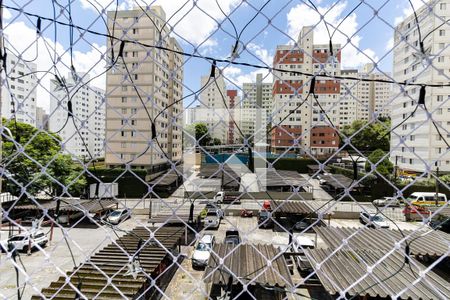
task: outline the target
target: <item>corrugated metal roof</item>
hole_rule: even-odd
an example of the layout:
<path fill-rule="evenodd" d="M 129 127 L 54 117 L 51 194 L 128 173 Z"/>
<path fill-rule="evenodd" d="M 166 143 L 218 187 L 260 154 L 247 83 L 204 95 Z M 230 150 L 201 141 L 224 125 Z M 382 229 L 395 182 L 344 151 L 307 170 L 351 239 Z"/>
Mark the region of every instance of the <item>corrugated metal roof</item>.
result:
<path fill-rule="evenodd" d="M 168 254 L 164 248 L 160 247 L 158 243 L 169 249 L 173 249 L 178 242 L 184 231 L 184 228 L 153 228 L 137 227 L 129 233 L 121 237 L 92 256 L 85 262 L 81 264 L 72 271 L 67 273 L 67 277 L 62 275 L 57 281 L 51 283 L 49 287 L 42 290 L 42 294 L 51 299 L 75 299 L 75 289 L 65 280 L 70 277 L 70 283 L 76 288 L 80 278 L 82 282 L 81 291 L 86 298 L 91 299 L 134 299 L 141 292 L 144 285 L 148 280 L 148 276 L 157 271 L 157 268 Z M 135 254 L 139 239 L 138 236 L 144 240 L 143 247 L 139 254 L 139 261 L 146 274 L 139 272 L 136 280 L 130 275 L 124 275 L 128 270 L 126 266 L 129 260 L 127 253 L 131 256 Z M 150 233 L 154 233 L 154 238 L 150 238 Z M 34 296 L 33 299 L 42 299 L 38 296 Z M 112 283 L 108 282 L 110 277 Z M 149 243 L 153 241 L 159 242 Z"/>
<path fill-rule="evenodd" d="M 310 206 L 308 205 L 303 201 L 271 201 L 271 207 L 275 214 L 277 213 L 284 214 L 309 214 L 314 212 Z"/>
<path fill-rule="evenodd" d="M 409 266 L 404 264 L 405 258 L 403 252 L 396 251 L 385 257 L 386 253 L 381 251 L 360 250 L 350 251 L 338 251 L 334 253 L 332 249 L 306 249 L 305 254 L 314 269 L 325 289 L 331 296 L 339 296 L 342 291 L 346 291 L 349 297 L 358 296 L 363 297 L 367 295 L 370 297 L 390 298 L 399 295 L 399 299 L 442 299 L 450 297 L 450 287 L 449 283 L 432 271 L 428 271 L 424 277 L 420 278 L 419 274 L 421 270 L 425 270 L 426 266 L 413 259 Z M 374 266 L 371 272 L 368 272 L 368 267 Z"/>
<path fill-rule="evenodd" d="M 395 243 L 403 240 L 403 236 L 398 230 L 382 229 L 360 228 L 322 227 L 314 227 L 314 229 L 320 236 L 324 242 L 334 249 L 342 245 L 345 238 L 348 245 L 343 248 L 348 247 L 352 249 L 371 249 L 390 250 L 395 247 Z M 404 230 L 403 234 L 407 237 L 407 241 L 413 241 L 410 245 L 410 254 L 417 255 L 441 256 L 447 253 L 450 243 L 450 235 L 441 231 L 437 231 L 429 229 L 418 231 L 410 231 Z M 406 246 L 404 240 L 401 244 L 402 249 Z"/>
<path fill-rule="evenodd" d="M 232 275 L 233 285 L 240 282 L 247 283 L 251 280 L 254 285 L 256 283 L 267 286 L 292 287 L 293 285 L 290 274 L 283 255 L 272 245 L 259 244 L 255 245 L 245 244 L 240 244 L 237 246 L 230 244 L 221 244 L 219 243 L 214 245 L 213 251 L 204 274 L 204 279 L 206 283 L 211 282 L 217 285 L 227 285 Z M 219 264 L 223 258 L 223 265 Z"/>
<path fill-rule="evenodd" d="M 355 184 L 355 186 L 359 187 L 363 187 L 364 186 L 360 183 L 344 175 L 340 174 L 332 174 L 328 175 L 321 175 L 320 177 L 326 181 L 326 184 L 331 186 L 336 189 L 341 189 L 348 188 L 350 185 Z"/>
<path fill-rule="evenodd" d="M 441 216 L 445 218 L 450 218 L 450 206 L 446 206 L 448 207 L 428 207 L 427 209 L 433 213 L 437 213 L 435 214 Z"/>
<path fill-rule="evenodd" d="M 296 171 L 281 170 L 269 169 L 265 169 L 265 170 L 257 172 L 257 175 L 260 181 L 264 182 L 267 187 L 287 186 L 298 187 L 307 187 L 312 185 Z"/>
<path fill-rule="evenodd" d="M 279 213 L 280 214 L 311 214 L 312 216 L 316 216 L 321 213 L 325 215 L 332 214 L 332 211 L 326 211 L 327 206 L 321 206 L 317 205 L 316 201 L 310 201 L 294 200 L 290 201 L 286 200 L 282 200 L 278 201 L 271 201 L 271 207 L 275 214 Z"/>
<path fill-rule="evenodd" d="M 80 211 L 97 212 L 102 210 L 111 208 L 117 205 L 117 200 L 111 199 L 103 199 L 81 200 L 77 198 L 63 198 L 60 204 L 60 211 Z M 23 210 L 54 210 L 57 204 L 56 199 L 51 201 L 43 201 L 38 204 L 30 204 L 20 205 L 14 206 L 14 209 Z"/>

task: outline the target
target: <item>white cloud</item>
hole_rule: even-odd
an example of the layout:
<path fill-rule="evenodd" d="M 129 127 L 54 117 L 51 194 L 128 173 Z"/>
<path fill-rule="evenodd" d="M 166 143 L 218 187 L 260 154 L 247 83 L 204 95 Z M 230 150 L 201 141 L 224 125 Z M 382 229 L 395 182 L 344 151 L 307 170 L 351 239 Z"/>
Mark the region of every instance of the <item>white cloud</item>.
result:
<path fill-rule="evenodd" d="M 126 0 L 126 5 L 120 5 L 120 9 L 131 8 L 136 7 L 137 3 L 141 3 L 145 8 L 150 2 L 150 5 L 158 5 L 162 6 L 166 14 L 166 20 L 173 16 L 168 23 L 174 27 L 174 32 L 194 45 L 211 46 L 210 41 L 207 40 L 217 27 L 217 22 L 221 22 L 225 17 L 221 11 L 220 8 L 228 15 L 233 7 L 241 3 L 241 0 L 223 0 L 219 1 L 220 9 L 215 1 L 207 0 L 169 0 L 156 0 L 152 1 L 130 0 Z M 93 1 L 81 0 L 82 7 L 86 9 L 91 9 L 97 12 L 89 2 L 95 5 L 100 10 L 107 7 L 107 10 L 113 10 L 115 7 L 115 1 L 107 0 L 99 0 Z"/>
<path fill-rule="evenodd" d="M 356 15 L 354 12 L 341 24 L 334 34 L 333 39 L 333 43 L 340 43 L 342 48 L 342 64 L 344 68 L 357 67 L 365 63 L 371 62 L 372 59 L 377 62 L 377 57 L 374 51 L 370 49 L 360 49 L 361 36 L 354 34 L 359 30 Z M 307 26 L 314 26 L 314 41 L 318 44 L 328 44 L 329 38 L 324 22 L 321 22 L 319 14 L 314 10 L 305 4 L 299 4 L 292 8 L 287 14 L 288 26 L 288 34 L 296 41 L 302 27 Z M 324 17 L 329 26 L 330 34 L 333 34 L 334 29 L 342 20 L 345 16 L 344 10 L 347 8 L 347 2 L 344 1 L 337 4 L 333 7 L 329 6 L 317 6 L 319 11 Z M 349 38 L 351 38 L 351 44 L 347 43 Z"/>
<path fill-rule="evenodd" d="M 394 45 L 394 39 L 395 38 L 391 37 L 386 44 L 385 50 L 387 51 L 391 51 L 393 49 Z"/>
<path fill-rule="evenodd" d="M 70 71 L 70 55 L 60 43 L 54 43 L 51 39 L 42 37 L 36 40 L 37 37 L 35 28 L 28 27 L 24 22 L 13 22 L 5 26 L 5 38 L 9 49 L 16 55 L 21 55 L 24 60 L 34 60 L 38 71 L 50 71 L 52 74 L 38 73 L 36 75 L 40 81 L 37 91 L 37 105 L 42 107 L 48 111 L 50 106 L 50 95 L 48 91 L 50 88 L 50 80 L 54 79 L 53 75 L 53 55 L 56 47 L 56 58 L 61 60 L 56 65 L 57 69 L 62 76 L 66 76 Z M 96 44 L 92 44 L 90 50 L 86 52 L 74 51 L 74 66 L 78 73 L 83 73 L 87 72 L 91 78 L 103 72 L 105 64 L 101 59 L 101 54 L 106 52 L 106 46 L 100 46 Z M 105 75 L 101 75 L 98 79 L 92 81 L 92 84 L 103 89 L 105 88 Z"/>
<path fill-rule="evenodd" d="M 6 20 L 10 19 L 12 16 L 11 12 L 6 8 L 3 8 L 3 19 Z"/>
<path fill-rule="evenodd" d="M 413 10 L 418 11 L 424 4 L 423 0 L 411 0 L 411 2 L 414 8 L 414 10 L 413 9 L 410 4 L 409 1 L 406 1 L 405 6 L 402 11 L 402 15 L 396 17 L 394 21 L 394 25 L 398 25 L 401 22 L 407 17 L 411 15 L 415 11 Z"/>
<path fill-rule="evenodd" d="M 256 75 L 259 73 L 263 74 L 263 82 L 272 82 L 272 74 L 268 70 L 264 69 L 255 70 L 248 72 L 243 72 L 242 68 L 238 67 L 234 65 L 231 65 L 224 68 L 223 72 L 224 76 L 227 80 L 227 85 L 231 88 L 241 88 L 243 83 L 256 82 Z M 247 54 L 244 51 L 245 56 L 248 57 L 256 56 L 259 59 L 256 64 L 271 66 L 273 61 L 273 57 L 268 50 L 264 48 L 260 45 L 253 43 L 249 43 L 246 47 Z M 256 60 L 253 57 L 252 60 Z"/>

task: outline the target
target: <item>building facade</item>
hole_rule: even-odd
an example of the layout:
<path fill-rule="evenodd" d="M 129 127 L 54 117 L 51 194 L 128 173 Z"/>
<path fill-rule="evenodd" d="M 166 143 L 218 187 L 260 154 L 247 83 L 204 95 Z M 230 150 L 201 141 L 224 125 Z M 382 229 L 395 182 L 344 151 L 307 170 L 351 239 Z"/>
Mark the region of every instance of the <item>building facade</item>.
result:
<path fill-rule="evenodd" d="M 209 76 L 201 76 L 201 86 L 205 87 L 200 94 L 200 108 L 197 113 L 195 122 L 202 122 L 206 124 L 210 135 L 213 139 L 215 138 L 220 140 L 222 144 L 228 143 L 229 123 L 230 119 L 227 113 L 225 104 L 229 101 L 226 88 L 225 81 L 222 75 L 218 74 L 215 79 L 214 79 Z"/>
<path fill-rule="evenodd" d="M 111 167 L 128 163 L 133 167 L 148 168 L 171 161 L 179 161 L 182 156 L 182 101 L 176 102 L 183 97 L 183 57 L 171 51 L 165 51 L 144 47 L 128 42 L 124 47 L 122 57 L 117 68 L 113 68 L 107 72 L 107 80 L 106 95 L 107 99 L 106 122 L 106 154 L 105 159 L 106 165 Z M 151 6 L 152 12 L 151 16 L 142 17 L 142 10 L 138 8 L 117 12 L 114 35 L 147 44 L 154 44 L 159 43 L 164 47 L 178 51 L 183 51 L 181 47 L 175 39 L 169 36 L 168 26 L 163 26 L 167 20 L 164 10 L 158 6 Z M 108 27 L 111 32 L 115 12 L 108 12 Z M 155 143 L 150 143 L 152 139 L 152 123 L 155 124 L 156 134 Z M 120 43 L 114 43 L 115 54 L 119 52 Z"/>
<path fill-rule="evenodd" d="M 59 83 L 55 80 L 51 80 L 50 85 L 51 94 L 50 105 L 50 111 L 48 119 L 49 131 L 56 132 L 62 137 L 62 147 L 65 153 L 82 158 L 88 159 L 92 156 L 94 158 L 104 157 L 105 121 L 105 102 L 104 91 L 85 83 L 89 81 L 89 76 L 80 73 L 81 81 L 74 79 L 70 73 L 65 80 L 67 89 L 60 89 Z M 68 107 L 68 99 L 71 98 L 73 116 L 69 116 Z M 68 89 L 69 95 L 66 94 Z"/>
<path fill-rule="evenodd" d="M 8 120 L 15 117 L 18 122 L 22 122 L 36 127 L 36 106 L 37 96 L 36 98 L 38 84 L 36 75 L 34 73 L 37 67 L 36 64 L 22 61 L 17 58 L 14 54 L 7 52 L 6 63 L 9 78 L 2 88 L 2 94 L 1 109 L 2 117 L 4 117 Z"/>
<path fill-rule="evenodd" d="M 315 91 L 316 101 L 311 94 L 308 98 L 310 77 L 304 76 L 294 72 L 297 71 L 316 74 L 325 72 L 331 75 L 340 75 L 341 63 L 340 45 L 333 45 L 335 56 L 330 53 L 328 44 L 322 45 L 314 44 L 314 30 L 312 26 L 302 28 L 297 42 L 299 46 L 285 45 L 278 46 L 274 58 L 273 64 L 274 68 L 283 69 L 283 71 L 273 71 L 274 78 L 272 90 L 273 96 L 272 123 L 275 127 L 271 130 L 271 143 L 272 151 L 282 152 L 287 150 L 302 153 L 309 153 L 316 156 L 328 155 L 337 149 L 339 142 L 337 133 L 330 129 L 330 125 L 324 113 L 330 118 L 334 125 L 339 126 L 339 109 L 338 104 L 340 96 L 340 82 L 336 80 L 316 77 Z M 325 111 L 321 112 L 318 103 L 322 106 Z"/>
<path fill-rule="evenodd" d="M 394 85 L 392 96 L 393 98 L 391 109 L 392 127 L 398 126 L 391 135 L 391 161 L 397 162 L 400 169 L 418 172 L 425 172 L 430 167 L 433 171 L 437 166 L 443 171 L 450 171 L 450 154 L 444 139 L 450 143 L 450 87 L 426 88 L 425 105 L 432 118 L 428 118 L 424 105 L 418 103 L 420 87 L 414 86 L 402 86 Z M 394 38 L 394 45 L 393 78 L 399 82 L 421 82 L 437 84 L 449 83 L 450 73 L 450 49 L 449 45 L 450 35 L 450 24 L 444 24 L 450 17 L 450 1 L 446 0 L 428 2 L 429 7 L 425 5 L 417 10 L 417 16 L 419 21 L 422 37 L 426 37 L 423 41 L 425 50 L 428 54 L 427 58 L 432 60 L 430 65 L 426 59 L 421 59 L 419 43 L 419 36 L 413 13 L 396 26 Z M 435 125 L 439 128 L 443 136 L 438 135 Z"/>
<path fill-rule="evenodd" d="M 240 98 L 238 94 L 237 90 L 226 90 L 227 98 L 227 105 L 230 112 L 230 117 L 228 121 L 228 125 L 227 144 L 234 144 L 239 141 L 240 117 Z"/>
<path fill-rule="evenodd" d="M 341 90 L 339 106 L 339 127 L 349 125 L 356 120 L 364 120 L 368 121 L 372 119 L 376 119 L 382 117 L 390 117 L 389 103 L 391 98 L 392 85 L 389 83 L 369 81 L 341 80 Z M 362 66 L 360 70 L 353 69 L 341 71 L 341 75 L 345 77 L 354 77 L 362 79 L 377 80 L 390 80 L 391 73 L 383 73 L 374 71 L 374 65 L 370 63 Z"/>
<path fill-rule="evenodd" d="M 257 74 L 256 82 L 252 83 L 243 83 L 243 98 L 242 103 L 241 124 L 241 128 L 245 136 L 249 137 L 255 135 L 255 126 L 256 114 L 259 113 L 258 110 L 262 109 L 261 114 L 261 124 L 268 124 L 271 117 L 272 111 L 272 83 L 264 83 L 262 78 L 262 74 Z M 261 95 L 258 95 L 257 89 L 261 89 Z M 259 99 L 256 98 L 261 97 L 261 105 L 258 104 Z"/>
<path fill-rule="evenodd" d="M 37 106 L 36 109 L 36 128 L 41 129 L 45 131 L 49 130 L 49 116 L 46 112 L 42 107 Z"/>

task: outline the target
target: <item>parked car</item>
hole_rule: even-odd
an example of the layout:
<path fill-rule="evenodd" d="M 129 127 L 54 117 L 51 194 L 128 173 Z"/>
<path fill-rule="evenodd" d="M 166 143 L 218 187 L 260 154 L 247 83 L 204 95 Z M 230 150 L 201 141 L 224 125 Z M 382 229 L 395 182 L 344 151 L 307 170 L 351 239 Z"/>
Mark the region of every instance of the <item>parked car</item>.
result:
<path fill-rule="evenodd" d="M 111 212 L 107 218 L 107 222 L 112 224 L 116 225 L 129 218 L 131 214 L 131 211 L 127 208 L 123 209 L 118 209 Z"/>
<path fill-rule="evenodd" d="M 241 243 L 241 241 L 239 233 L 237 230 L 232 229 L 226 231 L 225 236 L 224 243 L 226 244 L 230 244 L 237 245 Z"/>
<path fill-rule="evenodd" d="M 389 228 L 390 226 L 388 222 L 384 220 L 384 218 L 379 215 L 375 213 L 360 212 L 360 219 L 361 223 L 370 225 L 369 226 L 369 227 L 378 228 Z"/>
<path fill-rule="evenodd" d="M 204 219 L 204 224 L 205 228 L 218 228 L 220 225 L 221 218 L 220 211 L 222 210 L 216 209 L 209 209 L 206 214 L 205 218 Z"/>
<path fill-rule="evenodd" d="M 5 252 L 8 251 L 8 244 L 11 244 L 18 251 L 27 250 L 29 245 L 31 248 L 35 248 L 38 245 L 43 248 L 48 243 L 48 239 L 44 232 L 40 230 L 38 230 L 31 235 L 27 232 L 25 232 L 20 234 L 14 235 L 7 239 L 0 242 L 1 250 Z"/>
<path fill-rule="evenodd" d="M 306 220 L 296 222 L 293 226 L 293 230 L 298 231 L 303 231 L 310 227 L 311 223 Z"/>
<path fill-rule="evenodd" d="M 247 218 L 248 216 L 249 218 L 253 217 L 253 211 L 245 209 L 241 210 L 241 214 L 240 212 L 241 217 Z"/>
<path fill-rule="evenodd" d="M 211 253 L 211 251 L 215 243 L 215 236 L 211 234 L 205 234 L 200 240 L 197 244 L 192 256 L 192 265 L 194 268 L 197 267 L 205 267 L 208 263 Z"/>
<path fill-rule="evenodd" d="M 227 203 L 240 204 L 241 202 L 238 196 L 236 195 L 230 195 L 225 192 L 225 191 L 220 191 L 214 196 L 213 201 L 217 203 Z"/>
<path fill-rule="evenodd" d="M 381 207 L 397 207 L 401 205 L 401 201 L 399 198 L 393 197 L 384 197 L 380 199 L 377 199 L 372 202 L 374 206 Z"/>
<path fill-rule="evenodd" d="M 271 212 L 266 210 L 261 210 L 258 214 L 258 223 L 259 227 L 266 228 L 272 228 L 274 224 L 271 216 Z"/>

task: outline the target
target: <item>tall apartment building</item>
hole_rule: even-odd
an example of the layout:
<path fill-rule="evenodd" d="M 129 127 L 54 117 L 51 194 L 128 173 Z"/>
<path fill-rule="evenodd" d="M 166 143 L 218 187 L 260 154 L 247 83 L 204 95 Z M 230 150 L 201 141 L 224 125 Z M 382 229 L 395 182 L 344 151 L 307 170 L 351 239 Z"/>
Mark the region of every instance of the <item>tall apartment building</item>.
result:
<path fill-rule="evenodd" d="M 241 128 L 241 100 L 237 90 L 226 90 L 227 99 L 226 97 L 227 102 L 227 106 L 229 110 L 228 125 L 227 144 L 236 144 L 243 141 L 243 138 L 241 134 L 242 129 Z"/>
<path fill-rule="evenodd" d="M 446 172 L 450 171 L 450 153 L 444 141 L 439 135 L 433 124 L 432 119 L 439 128 L 444 138 L 450 143 L 450 87 L 434 88 L 426 87 L 425 106 L 431 114 L 432 120 L 428 119 L 423 106 L 418 104 L 420 87 L 408 86 L 404 88 L 394 85 L 391 115 L 393 127 L 404 121 L 406 121 L 391 134 L 391 160 L 398 163 L 400 169 L 422 172 L 427 170 L 429 165 L 434 171 L 436 162 L 440 169 Z M 419 9 L 416 9 L 422 37 L 426 37 L 424 41 L 424 49 L 430 49 L 429 59 L 433 59 L 431 65 L 416 58 L 420 52 L 419 37 L 414 15 L 410 15 L 397 25 L 394 36 L 394 59 L 393 63 L 394 79 L 399 82 L 409 81 L 438 84 L 448 84 L 450 75 L 450 49 L 449 45 L 450 35 L 450 27 L 449 23 L 441 25 L 450 18 L 450 1 L 446 0 L 428 1 L 429 7 L 425 5 Z M 413 116 L 409 117 L 416 108 L 418 109 Z"/>
<path fill-rule="evenodd" d="M 202 122 L 206 124 L 208 128 L 210 137 L 219 139 L 224 144 L 228 143 L 229 119 L 224 102 L 227 103 L 227 92 L 225 82 L 223 76 L 219 75 L 216 76 L 215 81 L 208 76 L 201 76 L 201 86 L 207 86 L 200 94 L 200 109 L 197 115 L 197 122 Z"/>
<path fill-rule="evenodd" d="M 14 54 L 7 52 L 6 64 L 8 75 L 11 78 L 3 85 L 2 90 L 1 112 L 3 117 L 10 119 L 15 117 L 18 122 L 22 122 L 36 127 L 36 110 L 37 76 L 32 72 L 35 72 L 37 67 L 34 63 L 25 62 L 19 59 Z M 23 75 L 33 73 L 26 76 Z"/>
<path fill-rule="evenodd" d="M 83 158 L 89 159 L 90 155 L 95 158 L 104 157 L 105 123 L 105 100 L 104 91 L 88 84 L 84 85 L 89 79 L 88 75 L 79 74 L 83 81 L 79 82 L 74 80 L 70 73 L 65 81 L 69 91 L 72 105 L 73 117 L 68 118 L 68 96 L 65 89 L 58 89 L 59 85 L 55 80 L 51 80 L 50 85 L 51 96 L 50 103 L 50 111 L 48 119 L 49 130 L 58 133 L 62 139 L 63 148 L 66 153 Z M 76 94 L 71 93 L 76 91 Z"/>
<path fill-rule="evenodd" d="M 262 80 L 262 74 L 257 74 L 256 83 L 243 83 L 243 98 L 242 103 L 241 124 L 241 128 L 245 136 L 250 136 L 254 135 L 255 131 L 255 126 L 256 114 L 258 113 L 257 109 L 262 109 L 262 124 L 266 124 L 270 121 L 270 116 L 272 113 L 272 83 L 264 83 Z M 257 89 L 259 86 L 261 89 L 261 108 L 257 103 Z"/>
<path fill-rule="evenodd" d="M 356 120 L 371 120 L 372 118 L 389 117 L 389 104 L 392 86 L 390 83 L 377 82 L 369 81 L 341 80 L 341 92 L 339 106 L 339 127 L 349 125 Z M 341 75 L 345 77 L 354 77 L 364 79 L 374 79 L 389 80 L 390 73 L 381 73 L 374 70 L 373 64 L 369 63 L 364 65 L 360 70 L 354 69 L 341 71 Z"/>
<path fill-rule="evenodd" d="M 183 97 L 182 83 L 183 79 L 183 57 L 173 52 L 154 49 L 131 43 L 126 43 L 123 52 L 123 58 L 131 76 L 128 75 L 120 58 L 118 69 L 113 69 L 107 72 L 107 80 L 106 95 L 107 99 L 106 122 L 106 154 L 105 161 L 107 166 L 122 165 L 129 162 L 134 167 L 149 168 L 153 166 L 167 162 L 167 157 L 174 162 L 182 158 L 182 102 L 175 102 Z M 164 26 L 166 19 L 165 11 L 159 6 L 151 6 L 152 14 L 144 15 L 139 7 L 132 10 L 118 11 L 115 26 L 114 36 L 151 45 L 161 42 L 161 46 L 178 51 L 182 51 L 181 47 L 175 39 L 169 36 L 168 26 Z M 158 115 L 155 124 L 158 144 L 154 143 L 150 145 L 152 138 L 152 121 Z M 111 32 L 115 13 L 111 10 L 108 14 L 108 27 Z M 119 51 L 120 43 L 116 43 L 114 47 L 116 55 Z M 165 109 L 164 114 L 157 114 Z"/>
<path fill-rule="evenodd" d="M 36 128 L 44 130 L 49 130 L 48 124 L 49 122 L 49 116 L 46 112 L 42 107 L 36 106 Z"/>
<path fill-rule="evenodd" d="M 308 152 L 315 156 L 327 155 L 337 149 L 339 143 L 338 136 L 334 129 L 327 124 L 325 114 L 321 112 L 318 105 L 312 96 L 305 100 L 309 90 L 309 82 L 311 78 L 291 72 L 296 71 L 318 74 L 326 71 L 330 74 L 339 75 L 341 67 L 341 58 L 340 45 L 333 45 L 333 49 L 337 56 L 332 61 L 328 58 L 333 58 L 330 54 L 328 44 L 320 45 L 314 43 L 314 26 L 302 27 L 297 43 L 299 48 L 289 45 L 277 46 L 273 64 L 274 68 L 283 69 L 287 71 L 274 71 L 272 121 L 273 125 L 278 125 L 271 133 L 271 146 L 274 151 L 297 150 L 301 153 Z M 340 96 L 340 81 L 317 76 L 315 87 L 315 92 L 317 100 L 335 125 L 339 125 L 339 109 L 338 104 Z M 295 108 L 304 102 L 300 109 Z M 295 140 L 300 140 L 297 146 Z"/>

